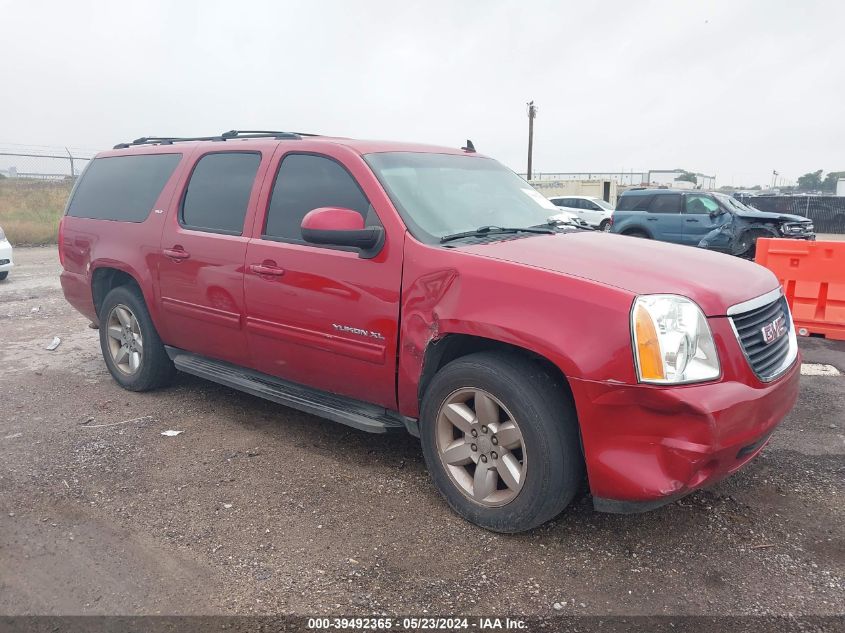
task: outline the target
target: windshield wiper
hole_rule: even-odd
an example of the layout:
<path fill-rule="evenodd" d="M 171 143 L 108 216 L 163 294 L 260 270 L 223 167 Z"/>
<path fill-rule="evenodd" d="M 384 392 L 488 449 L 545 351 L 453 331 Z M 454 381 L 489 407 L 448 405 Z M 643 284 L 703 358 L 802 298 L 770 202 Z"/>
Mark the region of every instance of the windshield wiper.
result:
<path fill-rule="evenodd" d="M 553 230 L 549 228 L 531 227 L 503 227 L 488 225 L 470 231 L 466 231 L 447 235 L 440 238 L 440 242 L 443 243 L 459 239 L 470 237 L 479 237 L 497 234 L 527 233 L 550 234 L 554 234 Z"/>

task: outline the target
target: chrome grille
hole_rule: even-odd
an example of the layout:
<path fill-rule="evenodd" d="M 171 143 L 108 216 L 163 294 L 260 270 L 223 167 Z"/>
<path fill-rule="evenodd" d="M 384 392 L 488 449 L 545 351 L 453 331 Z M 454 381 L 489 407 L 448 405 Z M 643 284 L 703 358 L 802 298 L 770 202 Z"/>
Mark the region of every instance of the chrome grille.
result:
<path fill-rule="evenodd" d="M 781 296 L 775 300 L 762 306 L 730 316 L 740 343 L 752 369 L 761 380 L 770 380 L 778 375 L 783 369 L 792 347 L 790 342 L 794 335 L 791 331 L 793 327 L 785 297 Z M 767 344 L 764 338 L 763 327 L 784 316 L 786 331 L 781 337 Z"/>

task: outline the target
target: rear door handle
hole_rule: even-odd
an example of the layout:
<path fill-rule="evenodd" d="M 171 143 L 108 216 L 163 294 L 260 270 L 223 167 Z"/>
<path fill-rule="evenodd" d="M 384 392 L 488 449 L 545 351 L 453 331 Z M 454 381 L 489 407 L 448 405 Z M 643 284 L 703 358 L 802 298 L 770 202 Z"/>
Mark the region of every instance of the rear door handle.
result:
<path fill-rule="evenodd" d="M 174 260 L 179 261 L 190 258 L 190 254 L 181 247 L 177 246 L 171 249 L 164 249 L 163 251 L 164 255 Z"/>
<path fill-rule="evenodd" d="M 279 277 L 285 274 L 285 270 L 276 266 L 274 262 L 264 262 L 261 264 L 251 264 L 249 267 L 252 272 L 259 275 L 266 275 Z"/>
<path fill-rule="evenodd" d="M 686 219 L 686 222 L 692 222 L 697 223 L 700 221 L 698 220 L 693 218 L 690 218 Z"/>
<path fill-rule="evenodd" d="M 658 218 L 650 218 L 652 217 L 648 218 L 647 217 L 647 221 L 658 221 Z"/>

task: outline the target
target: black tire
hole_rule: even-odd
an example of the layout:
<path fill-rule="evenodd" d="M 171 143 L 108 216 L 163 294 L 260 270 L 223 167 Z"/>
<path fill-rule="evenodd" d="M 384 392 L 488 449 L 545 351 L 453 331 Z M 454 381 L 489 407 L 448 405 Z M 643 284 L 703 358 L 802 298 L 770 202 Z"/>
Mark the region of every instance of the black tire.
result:
<path fill-rule="evenodd" d="M 2 281 L 6 279 L 8 277 L 9 271 L 3 271 L 1 272 L 0 273 L 0 281 Z"/>
<path fill-rule="evenodd" d="M 644 231 L 640 230 L 632 230 L 627 232 L 623 233 L 623 235 L 639 238 L 646 239 L 652 239 L 650 235 Z"/>
<path fill-rule="evenodd" d="M 101 350 L 106 364 L 112 376 L 119 385 L 127 390 L 141 392 L 163 387 L 170 384 L 176 372 L 175 366 L 167 354 L 151 319 L 140 290 L 131 284 L 114 288 L 106 295 L 99 312 L 100 327 L 99 331 Z M 129 308 L 137 320 L 143 340 L 143 353 L 139 368 L 131 375 L 120 370 L 116 365 L 109 348 L 107 320 L 113 309 L 120 304 Z"/>
<path fill-rule="evenodd" d="M 576 413 L 567 388 L 545 370 L 541 364 L 517 353 L 501 352 L 481 352 L 462 357 L 446 365 L 434 376 L 423 398 L 420 423 L 423 453 L 434 484 L 454 511 L 470 522 L 495 532 L 514 533 L 531 529 L 557 516 L 570 502 L 584 481 L 584 467 Z M 436 436 L 436 425 L 440 408 L 453 393 L 464 388 L 482 389 L 494 396 L 510 411 L 522 434 L 526 459 L 524 482 L 516 497 L 504 505 L 489 507 L 471 499 L 452 479 L 441 461 Z"/>
<path fill-rule="evenodd" d="M 777 237 L 770 232 L 758 229 L 749 229 L 742 234 L 737 245 L 737 250 L 736 255 L 741 258 L 751 260 L 755 260 L 756 254 L 756 240 L 762 237 Z"/>
<path fill-rule="evenodd" d="M 599 227 L 598 227 L 600 231 L 605 232 L 609 231 L 609 220 L 602 220 L 600 223 Z"/>

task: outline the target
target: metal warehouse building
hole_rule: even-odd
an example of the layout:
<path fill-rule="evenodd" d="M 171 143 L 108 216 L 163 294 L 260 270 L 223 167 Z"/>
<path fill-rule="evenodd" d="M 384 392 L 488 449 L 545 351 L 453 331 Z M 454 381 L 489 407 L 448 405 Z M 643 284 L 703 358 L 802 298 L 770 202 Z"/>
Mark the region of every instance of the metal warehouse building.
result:
<path fill-rule="evenodd" d="M 696 184 L 677 180 L 685 171 L 680 169 L 659 169 L 642 172 L 636 171 L 612 172 L 541 172 L 535 171 L 532 175 L 532 182 L 543 181 L 611 181 L 620 186 L 657 186 L 687 188 L 697 188 L 708 190 L 716 188 L 716 177 L 692 171 L 696 177 Z"/>

